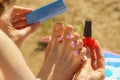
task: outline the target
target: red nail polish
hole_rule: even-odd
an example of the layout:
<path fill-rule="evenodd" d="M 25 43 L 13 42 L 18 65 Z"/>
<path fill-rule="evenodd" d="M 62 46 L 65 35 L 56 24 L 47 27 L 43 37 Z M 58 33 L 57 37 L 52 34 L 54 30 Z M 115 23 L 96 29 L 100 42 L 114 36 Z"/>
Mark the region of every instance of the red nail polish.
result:
<path fill-rule="evenodd" d="M 85 22 L 84 35 L 83 41 L 84 45 L 85 46 L 89 47 L 92 52 L 95 48 L 97 46 L 95 45 L 95 41 L 92 37 L 92 32 L 91 25 L 92 21 L 90 20 L 86 20 Z"/>

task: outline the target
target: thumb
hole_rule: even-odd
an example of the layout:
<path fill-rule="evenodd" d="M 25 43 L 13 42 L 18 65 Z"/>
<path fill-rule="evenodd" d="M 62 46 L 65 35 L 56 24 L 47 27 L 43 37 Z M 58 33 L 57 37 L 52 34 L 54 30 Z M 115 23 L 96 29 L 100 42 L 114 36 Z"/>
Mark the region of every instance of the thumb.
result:
<path fill-rule="evenodd" d="M 34 23 L 36 24 L 33 24 L 30 26 L 23 29 L 19 30 L 19 35 L 20 35 L 24 38 L 28 36 L 30 34 L 36 31 L 40 26 L 40 24 L 38 23 Z"/>

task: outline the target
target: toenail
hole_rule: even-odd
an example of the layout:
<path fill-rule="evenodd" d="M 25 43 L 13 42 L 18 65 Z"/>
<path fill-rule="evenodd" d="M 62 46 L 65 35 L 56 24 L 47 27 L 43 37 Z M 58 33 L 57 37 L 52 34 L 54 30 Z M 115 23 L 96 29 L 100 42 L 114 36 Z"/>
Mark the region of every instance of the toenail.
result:
<path fill-rule="evenodd" d="M 57 38 L 57 42 L 58 40 L 59 42 L 63 40 L 63 37 L 61 36 Z"/>

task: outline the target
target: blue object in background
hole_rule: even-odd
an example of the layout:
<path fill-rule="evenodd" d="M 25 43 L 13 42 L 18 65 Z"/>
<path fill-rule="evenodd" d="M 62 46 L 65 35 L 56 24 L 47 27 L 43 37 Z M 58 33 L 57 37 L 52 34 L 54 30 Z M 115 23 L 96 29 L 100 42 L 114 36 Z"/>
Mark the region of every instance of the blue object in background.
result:
<path fill-rule="evenodd" d="M 105 72 L 106 76 L 105 80 L 120 80 L 120 55 L 117 55 L 117 54 L 106 51 L 103 51 L 105 59 Z"/>
<path fill-rule="evenodd" d="M 28 24 L 32 24 L 38 22 L 42 22 L 57 15 L 62 13 L 66 11 L 67 11 L 66 7 L 63 0 L 57 0 L 47 5 L 37 9 L 27 14 L 25 15 L 27 16 L 25 16 L 28 23 Z"/>

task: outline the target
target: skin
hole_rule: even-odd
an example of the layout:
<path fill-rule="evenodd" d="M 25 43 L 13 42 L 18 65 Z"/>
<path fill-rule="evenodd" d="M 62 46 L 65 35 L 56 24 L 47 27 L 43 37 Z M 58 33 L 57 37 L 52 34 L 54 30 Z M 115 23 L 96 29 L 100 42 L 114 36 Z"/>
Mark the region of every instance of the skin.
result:
<path fill-rule="evenodd" d="M 22 7 L 15 6 L 13 7 L 12 8 L 8 14 L 3 15 L 0 19 L 0 28 L 14 41 L 18 47 L 20 47 L 26 37 L 37 30 L 40 26 L 40 24 L 38 23 L 33 24 L 29 26 L 28 25 L 24 16 L 26 16 L 24 15 L 32 11 L 32 9 L 30 9 Z"/>
<path fill-rule="evenodd" d="M 72 26 L 68 25 L 65 29 L 64 26 L 60 23 L 56 23 L 53 29 L 52 36 L 52 38 L 46 50 L 46 55 L 47 55 L 44 62 L 43 66 L 38 76 L 39 77 L 43 80 L 57 80 L 55 79 L 60 80 L 72 80 L 73 77 L 76 72 L 79 68 L 80 65 L 81 67 L 80 61 L 81 63 L 81 60 L 86 53 L 86 48 L 83 48 L 82 43 L 82 41 L 81 40 L 76 40 L 77 39 L 73 36 L 73 38 L 69 38 L 66 36 L 71 35 L 72 30 L 73 30 Z M 69 44 L 74 40 L 75 42 L 75 39 L 77 42 L 77 44 L 73 47 Z M 74 52 L 75 50 L 79 50 L 79 51 L 78 55 L 75 55 Z M 62 41 L 58 41 L 58 38 L 61 37 L 62 35 L 63 37 Z"/>
<path fill-rule="evenodd" d="M 77 71 L 79 72 L 76 75 L 75 79 L 80 80 L 100 80 L 104 79 L 104 59 L 102 55 L 100 48 L 100 46 L 93 52 L 89 52 L 92 54 L 98 54 L 99 52 L 99 55 L 91 55 L 91 59 L 88 59 L 86 63 L 86 64 L 83 65 L 79 64 L 81 60 L 81 58 L 86 51 L 86 49 L 81 47 L 82 44 L 80 44 L 74 49 L 78 49 L 82 50 L 79 52 L 84 53 L 80 57 L 73 54 L 73 51 L 71 51 L 71 45 L 67 45 L 69 44 L 71 40 L 69 39 L 66 40 L 65 36 L 64 38 L 63 36 L 63 41 L 62 43 L 58 41 L 57 43 L 56 39 L 57 39 L 58 35 L 56 33 L 60 33 L 62 34 L 58 34 L 64 36 L 67 32 L 66 28 L 65 31 L 61 29 L 62 33 L 61 32 L 57 31 L 54 28 L 52 36 L 52 40 L 49 45 L 46 52 L 46 55 L 44 63 L 42 69 L 39 74 L 38 77 L 40 77 L 44 80 L 44 79 L 46 80 L 46 76 L 48 80 L 57 80 L 55 79 L 65 80 L 72 79 L 72 78 Z M 29 28 L 24 17 L 25 14 L 30 12 L 33 10 L 29 9 L 20 7 L 13 7 L 13 8 L 10 12 L 10 14 L 5 15 L 0 18 L 0 26 L 3 31 L 16 43 L 18 47 L 20 47 L 22 43 L 27 36 L 37 30 L 39 26 L 39 23 L 36 23 L 30 26 L 33 26 Z M 0 69 L 0 75 L 2 79 L 0 79 L 1 80 L 2 80 L 6 77 L 8 77 L 8 79 L 6 79 L 5 80 L 19 80 L 29 80 L 25 76 L 21 74 L 21 71 L 27 71 L 23 74 L 26 74 L 26 76 L 30 76 L 30 79 L 34 80 L 35 78 L 31 71 L 29 69 L 20 53 L 22 53 L 21 52 L 17 50 L 19 54 L 15 54 L 14 56 L 19 55 L 19 56 L 21 60 L 22 61 L 18 62 L 24 65 L 24 68 L 23 70 L 23 66 L 22 66 L 18 64 L 22 70 L 20 71 L 13 66 L 16 63 L 9 62 L 9 61 L 7 58 L 5 61 L 5 57 L 0 58 L 1 59 L 3 59 L 1 63 L 3 63 L 3 60 L 5 65 L 7 64 L 9 65 L 8 68 L 8 72 L 7 74 L 10 72 L 11 75 L 7 75 L 7 76 L 5 71 L 4 70 L 6 70 L 5 66 L 3 68 L 2 71 Z M 61 52 L 61 49 L 65 50 L 64 49 L 64 47 L 69 49 L 70 50 L 66 50 L 66 55 Z M 68 31 L 68 35 L 71 31 L 71 27 L 69 25 Z M 76 40 L 79 38 L 75 34 L 73 39 Z M 87 73 L 88 75 L 87 79 L 86 77 L 83 73 Z M 103 67 L 98 66 L 96 63 L 98 63 L 103 66 Z M 2 34 L 4 35 L 2 36 L 6 36 L 1 30 L 0 32 Z M 55 54 L 56 48 L 56 46 L 58 46 L 57 49 L 58 50 Z M 10 61 L 12 59 L 13 61 L 17 58 L 13 59 L 11 58 L 9 57 Z M 68 76 L 64 76 L 63 74 L 67 74 L 69 75 Z M 60 65 L 59 63 L 64 63 L 64 65 Z M 11 52 L 13 55 L 16 51 L 15 49 L 15 52 Z M 79 43 L 83 43 L 79 40 L 78 41 Z M 88 73 L 89 71 L 93 73 L 92 74 Z M 68 53 L 72 53 L 72 54 L 68 55 Z M 56 75 L 57 72 L 60 75 Z M 75 58 L 79 57 L 79 59 L 77 59 Z M 67 62 L 63 61 L 66 60 L 67 60 Z M 17 74 L 14 72 L 17 71 Z M 10 41 L 8 38 L 8 42 Z M 14 45 L 13 43 L 10 45 Z M 61 73 L 62 71 L 63 73 L 62 75 Z M 72 66 L 67 66 L 69 65 L 71 65 Z M 8 51 L 7 55 L 9 53 Z M 57 37 L 53 37 L 56 36 L 57 36 Z M 6 52 L 6 47 L 5 50 Z M 5 72 L 5 75 L 3 75 L 4 74 Z M 6 0 L 2 0 L 4 1 Z M 70 28 L 70 32 L 69 31 Z M 5 41 L 4 39 L 3 41 Z M 3 44 L 2 42 L 1 44 Z M 59 47 L 58 45 L 59 43 Z M 50 65 L 50 69 L 49 67 Z M 69 74 L 67 73 L 71 73 Z M 13 75 L 14 73 L 14 77 Z M 9 50 L 9 47 L 8 48 Z M 80 49 L 81 48 L 83 49 Z M 59 54 L 56 54 L 57 53 Z M 67 67 L 67 70 L 66 68 Z M 9 70 L 10 69 L 12 70 Z M 60 69 L 62 70 L 59 70 Z M 94 75 L 95 74 L 97 75 Z M 18 78 L 19 76 L 19 79 Z"/>
<path fill-rule="evenodd" d="M 94 51 L 90 51 L 89 49 L 90 54 L 91 55 L 87 57 L 89 57 L 86 62 L 87 63 L 83 64 L 83 66 L 76 74 L 75 80 L 104 80 L 105 78 L 105 71 L 104 73 L 105 69 L 105 61 L 102 51 L 101 53 L 101 48 L 99 43 L 97 40 L 96 43 L 97 44 L 95 50 Z"/>
<path fill-rule="evenodd" d="M 56 24 L 54 30 L 53 29 L 52 39 L 46 51 L 47 56 L 45 60 L 42 68 L 40 72 L 38 77 L 42 79 L 43 80 L 57 80 L 55 79 L 63 80 L 67 80 L 72 79 L 74 75 L 79 68 L 80 64 L 81 66 L 80 62 L 83 57 L 86 53 L 86 48 L 84 48 L 81 46 L 82 44 L 81 40 L 78 40 L 76 45 L 73 48 L 70 44 L 70 43 L 73 39 L 75 42 L 76 38 L 66 38 L 66 36 L 70 34 L 72 30 L 72 27 L 68 25 L 63 34 L 63 38 L 62 42 L 58 41 L 57 42 L 57 37 L 62 34 L 63 31 L 62 26 L 61 24 Z M 0 65 L 3 76 L 0 78 L 4 78 L 1 80 L 35 80 L 35 76 L 33 74 L 30 70 L 25 62 L 21 52 L 19 50 L 13 42 L 0 30 L 0 41 L 1 39 L 0 45 L 3 45 L 4 43 L 4 46 L 0 46 Z M 79 50 L 80 51 L 77 56 L 74 53 L 75 50 Z M 65 77 L 64 76 L 65 74 L 69 74 Z M 61 29 L 60 30 L 60 31 L 57 30 Z M 11 57 L 10 55 L 11 52 Z M 14 51 L 13 49 L 14 47 Z M 18 56 L 20 57 L 17 57 Z"/>
<path fill-rule="evenodd" d="M 9 37 L 5 34 L 4 34 L 2 30 L 0 30 L 0 45 L 4 45 L 5 46 L 0 46 L 0 69 L 1 73 L 0 78 L 3 78 L 0 80 L 35 80 L 35 77 L 27 65 L 23 57 L 21 52 L 18 48 Z"/>
<path fill-rule="evenodd" d="M 96 41 L 96 46 L 95 50 L 91 51 L 90 50 L 87 46 L 87 56 L 86 54 L 87 58 L 86 60 L 86 58 L 82 58 L 82 64 L 83 65 L 79 66 L 79 69 L 75 75 L 74 80 L 104 80 L 105 78 L 105 61 L 101 48 L 100 44 L 96 39 L 95 43 Z M 46 40 L 45 41 L 49 42 L 50 41 L 50 37 L 46 37 Z M 77 34 L 75 34 L 77 40 L 78 38 L 79 40 L 79 35 Z"/>
<path fill-rule="evenodd" d="M 33 10 L 21 7 L 14 6 L 8 14 L 6 14 L 2 15 L 2 14 L 4 11 L 6 7 L 7 4 L 7 7 L 11 5 L 11 3 L 13 3 L 16 1 L 14 0 L 1 0 L 0 3 L 0 17 L 1 15 L 0 20 L 0 45 L 4 45 L 5 46 L 0 46 L 0 80 L 35 80 L 35 77 L 28 67 L 22 55 L 20 50 L 17 47 L 17 46 L 20 47 L 23 41 L 29 34 L 34 32 L 40 25 L 37 23 L 34 24 L 29 27 L 28 26 L 25 20 L 24 15 L 27 13 L 32 11 Z M 16 44 L 16 45 L 11 41 L 11 39 L 15 42 Z M 11 38 L 12 39 L 7 38 L 9 37 L 8 36 Z M 17 63 L 15 62 L 16 60 L 17 62 Z M 5 32 L 6 34 L 3 33 Z M 7 37 L 6 35 L 7 33 Z M 13 49 L 14 47 L 14 51 Z M 11 55 L 13 56 L 10 56 Z"/>
<path fill-rule="evenodd" d="M 16 48 L 13 49 L 16 49 L 12 52 L 11 52 L 13 56 L 11 56 L 11 58 L 9 55 L 9 50 L 11 50 L 14 48 L 10 48 L 7 44 L 12 43 L 11 45 L 15 46 L 16 45 L 11 42 L 10 43 L 11 39 L 10 41 L 7 36 L 1 31 L 2 36 L 6 36 L 6 38 L 4 37 L 6 40 L 1 41 L 1 46 L 8 38 L 8 40 L 4 48 L 1 50 L 0 51 L 3 51 L 0 55 L 1 55 L 1 76 L 2 80 L 19 80 L 24 80 L 29 79 L 24 76 L 30 76 L 30 79 L 34 80 L 35 78 L 31 71 L 29 69 L 24 60 L 23 56 L 22 56 L 20 51 Z M 26 27 L 28 26 L 25 19 L 24 20 L 24 15 L 27 13 L 32 11 L 33 10 L 24 8 L 20 7 L 15 7 L 17 6 L 13 7 L 9 14 L 5 15 L 0 18 L 0 25 L 2 30 L 16 43 L 18 47 L 20 47 L 24 39 L 31 33 L 35 31 L 38 27 L 38 23 L 31 25 L 33 27 Z M 45 66 L 53 65 L 54 61 L 51 59 L 56 56 L 52 55 L 55 54 L 55 47 L 51 50 L 50 48 L 46 51 L 47 55 L 49 51 L 50 52 L 52 53 L 49 53 L 49 57 L 47 58 L 46 56 L 46 59 L 45 63 L 46 63 L 50 63 L 46 65 L 46 64 L 43 65 L 43 68 L 40 73 L 41 75 L 41 72 L 47 75 L 48 75 L 48 73 L 46 74 L 45 72 L 46 70 L 51 71 L 51 68 Z M 55 71 L 58 71 L 60 66 L 62 66 L 64 67 L 62 69 L 63 72 L 66 66 L 67 67 L 69 63 L 69 65 L 73 66 L 73 64 L 71 65 L 72 60 L 75 61 L 72 63 L 76 62 L 80 64 L 80 62 L 77 62 L 82 58 L 76 58 L 69 60 L 66 65 L 61 64 L 59 65 L 57 64 L 62 62 L 61 61 L 62 58 L 59 59 L 55 58 L 56 62 L 56 64 L 58 68 L 55 68 Z M 63 75 L 60 75 L 61 73 L 61 71 L 59 71 L 59 75 L 54 75 L 56 74 L 55 73 L 49 77 L 50 76 L 46 76 L 46 77 L 43 75 L 40 77 L 39 78 L 47 77 L 51 79 L 56 80 L 59 76 L 59 79 L 63 79 Z M 79 68 L 78 65 L 75 68 L 71 67 L 67 71 L 71 72 L 71 74 L 65 78 L 67 79 L 72 78 L 77 70 L 75 69 Z M 16 63 L 13 61 L 17 61 L 17 55 L 18 56 L 20 57 L 20 62 Z M 63 60 L 66 58 L 74 58 L 69 56 L 63 55 L 63 56 L 66 56 Z M 85 49 L 81 50 L 81 53 L 84 53 L 85 55 Z M 17 69 L 19 68 L 14 66 L 14 65 L 18 65 L 20 68 L 20 70 Z M 23 73 L 26 75 L 20 74 L 25 71 L 27 72 Z M 68 30 L 72 30 L 72 28 L 68 28 Z M 7 63 L 8 67 L 6 69 L 6 65 Z M 77 48 L 82 48 L 82 46 L 81 46 Z M 8 51 L 8 52 L 4 52 L 4 49 L 6 51 Z M 65 45 L 66 42 L 62 43 Z M 59 48 L 61 46 L 58 46 L 58 50 Z M 13 58 L 14 55 L 16 58 Z M 72 71 L 72 68 L 74 68 L 74 69 Z M 82 42 L 81 44 L 78 45 L 82 45 Z M 48 46 L 51 47 L 51 46 L 52 45 Z M 70 55 L 73 56 L 73 54 Z M 54 42 L 53 40 L 52 43 Z M 56 57 L 58 56 L 57 54 Z M 78 56 L 81 57 L 83 56 Z M 53 45 L 55 46 L 57 45 Z M 62 53 L 61 55 L 62 57 Z M 63 33 L 63 30 L 62 31 Z M 7 47 L 9 48 L 6 48 Z M 18 54 L 15 54 L 16 53 Z M 3 55 L 5 56 L 2 56 Z M 10 60 L 12 61 L 9 61 Z M 20 65 L 21 64 L 23 65 Z"/>

